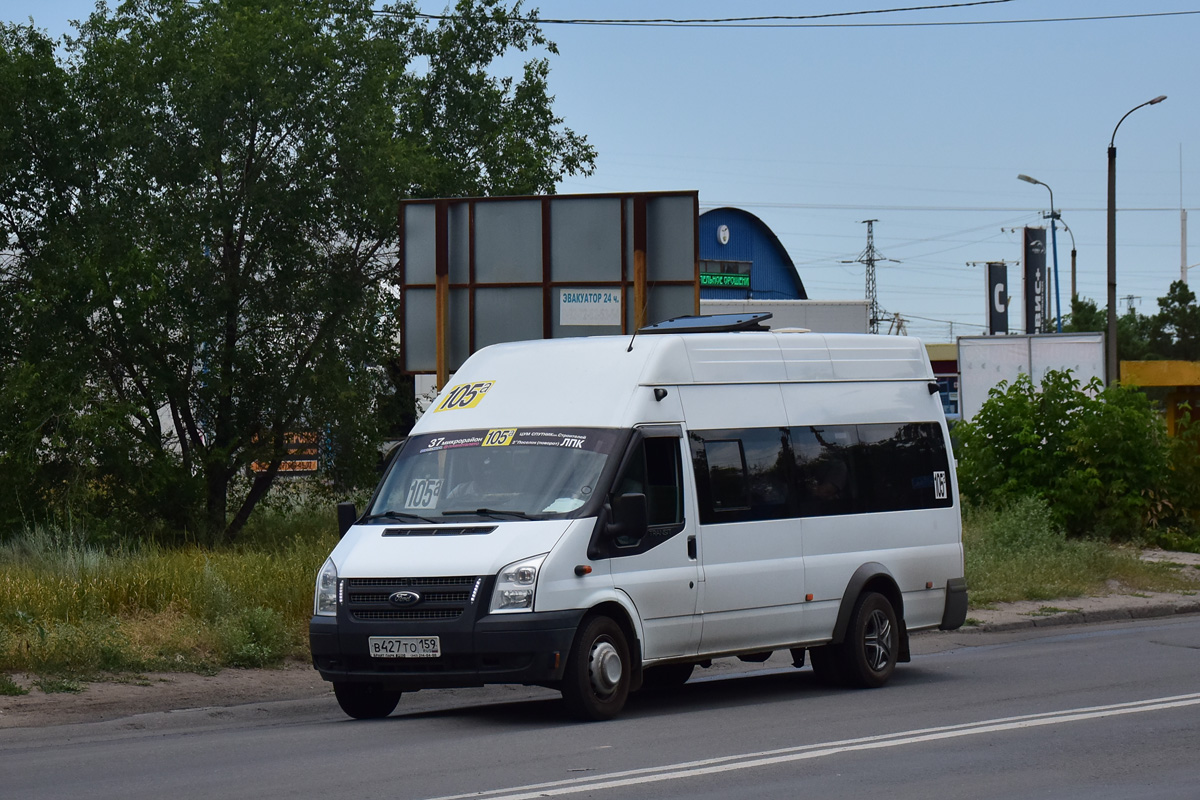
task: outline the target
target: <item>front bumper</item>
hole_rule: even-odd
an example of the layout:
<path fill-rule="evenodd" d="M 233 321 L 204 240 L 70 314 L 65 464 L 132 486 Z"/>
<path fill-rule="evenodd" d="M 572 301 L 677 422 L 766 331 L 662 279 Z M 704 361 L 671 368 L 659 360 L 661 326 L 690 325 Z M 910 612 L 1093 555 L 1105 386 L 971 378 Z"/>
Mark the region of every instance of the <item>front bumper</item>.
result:
<path fill-rule="evenodd" d="M 326 681 L 379 683 L 392 690 L 411 691 L 426 688 L 466 687 L 500 683 L 542 685 L 553 685 L 561 681 L 567 655 L 584 612 L 580 610 L 484 616 L 464 623 L 444 625 L 427 621 L 374 624 L 357 623 L 338 617 L 312 617 L 310 621 L 310 645 L 314 666 Z M 439 658 L 376 658 L 369 655 L 367 641 L 370 636 L 435 636 L 440 638 L 442 654 Z"/>

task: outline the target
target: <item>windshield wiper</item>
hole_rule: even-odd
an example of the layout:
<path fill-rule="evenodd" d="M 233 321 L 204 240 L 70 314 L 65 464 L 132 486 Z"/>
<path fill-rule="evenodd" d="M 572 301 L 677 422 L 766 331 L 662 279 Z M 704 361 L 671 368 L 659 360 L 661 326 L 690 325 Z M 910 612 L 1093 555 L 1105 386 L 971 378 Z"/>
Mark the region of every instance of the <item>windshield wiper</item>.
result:
<path fill-rule="evenodd" d="M 442 516 L 469 515 L 475 515 L 489 517 L 496 519 L 503 519 L 505 516 L 528 520 L 536 520 L 541 518 L 539 517 L 530 515 L 522 511 L 507 510 L 486 508 L 480 508 L 472 510 L 450 510 L 441 512 Z"/>
<path fill-rule="evenodd" d="M 415 514 L 394 510 L 387 510 L 382 512 L 377 513 L 366 516 L 360 521 L 364 523 L 386 518 L 391 519 L 418 521 L 433 524 L 435 524 L 433 520 Z"/>

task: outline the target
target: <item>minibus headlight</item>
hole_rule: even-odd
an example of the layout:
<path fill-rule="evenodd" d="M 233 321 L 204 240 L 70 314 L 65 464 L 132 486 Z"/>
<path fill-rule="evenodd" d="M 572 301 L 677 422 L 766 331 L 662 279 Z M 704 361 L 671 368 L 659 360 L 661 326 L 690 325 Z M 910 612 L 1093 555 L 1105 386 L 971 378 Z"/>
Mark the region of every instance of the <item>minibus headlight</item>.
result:
<path fill-rule="evenodd" d="M 533 610 L 538 571 L 547 554 L 543 554 L 511 564 L 499 571 L 490 609 L 490 613 L 505 613 L 528 612 Z"/>
<path fill-rule="evenodd" d="M 323 616 L 336 616 L 338 599 L 338 573 L 335 565 L 331 558 L 326 560 L 317 577 L 314 601 L 314 615 Z"/>

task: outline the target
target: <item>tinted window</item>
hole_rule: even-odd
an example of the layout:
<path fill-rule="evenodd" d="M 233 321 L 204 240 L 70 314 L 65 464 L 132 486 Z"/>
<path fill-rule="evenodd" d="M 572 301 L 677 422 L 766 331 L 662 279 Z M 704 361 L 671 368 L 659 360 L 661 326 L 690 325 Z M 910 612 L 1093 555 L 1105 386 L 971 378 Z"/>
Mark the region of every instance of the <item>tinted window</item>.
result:
<path fill-rule="evenodd" d="M 889 511 L 950 506 L 947 456 L 939 426 L 933 423 L 907 423 L 903 424 L 879 424 L 858 426 L 862 452 L 862 462 L 868 471 L 867 480 L 871 489 L 870 511 Z"/>
<path fill-rule="evenodd" d="M 710 431 L 693 434 L 693 454 L 697 479 L 703 485 L 697 488 L 701 506 L 701 522 L 720 522 L 785 518 L 792 516 L 793 496 L 789 486 L 790 460 L 787 429 L 782 428 L 750 429 Z"/>
<path fill-rule="evenodd" d="M 637 445 L 616 484 L 616 494 L 639 493 L 646 495 L 648 523 L 651 527 L 680 524 L 683 520 L 682 486 L 682 473 L 679 440 L 674 438 L 647 438 Z"/>
<path fill-rule="evenodd" d="M 747 481 L 746 466 L 742 444 L 738 439 L 704 441 L 703 446 L 712 508 L 718 511 L 741 510 L 749 508 L 749 495 Z"/>
<path fill-rule="evenodd" d="M 940 425 L 933 422 L 856 425 L 799 426 L 789 429 L 773 428 L 697 431 L 691 433 L 701 523 L 725 522 L 950 507 L 948 456 Z"/>
<path fill-rule="evenodd" d="M 820 516 L 862 512 L 868 510 L 863 504 L 863 488 L 858 466 L 858 435 L 855 426 L 806 426 L 792 429 L 792 443 L 795 460 L 796 487 L 799 495 L 798 501 L 801 516 Z"/>
<path fill-rule="evenodd" d="M 649 438 L 644 441 L 646 461 L 646 493 L 649 526 L 675 525 L 683 522 L 682 483 L 682 461 L 680 451 L 680 440 L 675 438 Z"/>

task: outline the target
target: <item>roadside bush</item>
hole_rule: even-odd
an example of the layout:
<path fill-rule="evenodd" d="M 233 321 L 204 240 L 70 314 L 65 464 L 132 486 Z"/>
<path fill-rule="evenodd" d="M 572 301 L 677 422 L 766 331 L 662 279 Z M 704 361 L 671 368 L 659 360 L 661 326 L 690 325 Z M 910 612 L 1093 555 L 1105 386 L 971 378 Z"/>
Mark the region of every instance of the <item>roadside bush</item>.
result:
<path fill-rule="evenodd" d="M 1161 493 L 1168 491 L 1168 441 L 1163 421 L 1146 396 L 1133 388 L 1118 386 L 1102 388 L 1096 379 L 1084 386 L 1068 372 L 1050 371 L 1037 388 L 1027 375 L 997 386 L 973 421 L 956 426 L 958 473 L 962 494 L 976 505 L 1004 505 L 1031 495 L 1045 500 L 1053 522 L 1073 537 L 1095 536 L 1113 541 L 1137 541 L 1143 539 Z"/>
<path fill-rule="evenodd" d="M 1164 490 L 1149 495 L 1154 505 L 1150 521 L 1150 542 L 1168 550 L 1200 553 L 1200 423 L 1194 410 L 1188 404 L 1182 404 L 1178 410 L 1174 434 L 1169 443 L 1169 472 Z"/>
<path fill-rule="evenodd" d="M 246 609 L 236 616 L 225 620 L 217 627 L 226 661 L 230 666 L 253 668 L 263 667 L 279 663 L 288 653 L 292 644 L 292 637 L 282 613 L 262 606 L 251 609 Z"/>

